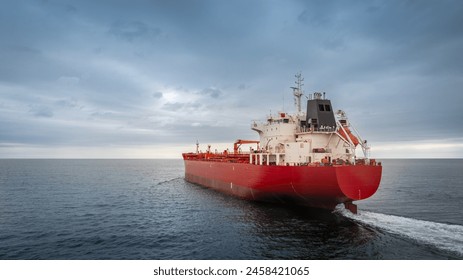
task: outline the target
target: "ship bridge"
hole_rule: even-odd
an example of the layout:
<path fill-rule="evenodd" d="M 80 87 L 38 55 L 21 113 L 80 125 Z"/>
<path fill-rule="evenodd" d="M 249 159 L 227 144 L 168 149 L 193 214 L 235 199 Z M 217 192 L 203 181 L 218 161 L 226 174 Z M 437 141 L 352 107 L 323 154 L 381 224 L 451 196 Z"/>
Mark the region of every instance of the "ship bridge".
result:
<path fill-rule="evenodd" d="M 296 75 L 296 87 L 292 87 L 295 100 L 296 113 L 292 114 L 281 112 L 267 117 L 266 122 L 253 122 L 250 127 L 259 134 L 261 147 L 259 151 L 255 151 L 250 156 L 250 163 L 256 164 L 279 165 L 302 165 L 316 163 L 340 163 L 344 162 L 355 164 L 356 152 L 356 146 L 360 144 L 367 159 L 368 147 L 355 130 L 356 136 L 350 128 L 350 124 L 344 112 L 340 110 L 335 114 L 331 101 L 326 98 L 326 93 L 315 92 L 307 97 L 306 114 L 301 107 L 301 98 L 304 94 L 301 88 L 303 79 L 300 75 Z"/>

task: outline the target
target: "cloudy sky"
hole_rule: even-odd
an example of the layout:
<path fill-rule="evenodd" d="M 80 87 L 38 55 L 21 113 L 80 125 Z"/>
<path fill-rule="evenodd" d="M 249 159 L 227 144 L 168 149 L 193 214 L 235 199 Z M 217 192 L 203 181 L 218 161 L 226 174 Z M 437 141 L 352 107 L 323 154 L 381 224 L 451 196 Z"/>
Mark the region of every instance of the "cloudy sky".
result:
<path fill-rule="evenodd" d="M 294 86 L 294 75 L 300 71 L 305 79 L 305 94 L 323 90 L 332 101 L 334 108 L 346 111 L 352 122 L 372 146 L 372 155 L 376 157 L 463 157 L 463 1 L 249 1 L 192 0 L 188 1 L 112 1 L 5 0 L 0 11 L 0 157 L 51 158 L 151 158 L 180 157 L 180 152 L 194 150 L 197 139 L 202 145 L 232 143 L 236 138 L 257 139 L 257 134 L 250 129 L 251 120 L 264 119 L 267 114 L 281 110 L 294 111 L 290 86 Z"/>

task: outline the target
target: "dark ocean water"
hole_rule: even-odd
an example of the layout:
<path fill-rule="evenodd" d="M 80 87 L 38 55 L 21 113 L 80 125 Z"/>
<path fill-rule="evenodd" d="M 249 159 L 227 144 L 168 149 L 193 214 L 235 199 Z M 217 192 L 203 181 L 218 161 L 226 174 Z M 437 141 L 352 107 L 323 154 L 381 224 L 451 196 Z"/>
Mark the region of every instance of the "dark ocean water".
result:
<path fill-rule="evenodd" d="M 463 259 L 463 160 L 383 160 L 383 177 L 380 189 L 372 198 L 359 203 L 359 215 L 354 216 L 341 208 L 333 212 L 245 201 L 228 196 L 184 181 L 182 160 L 24 160 L 2 159 L 0 163 L 0 259 Z"/>

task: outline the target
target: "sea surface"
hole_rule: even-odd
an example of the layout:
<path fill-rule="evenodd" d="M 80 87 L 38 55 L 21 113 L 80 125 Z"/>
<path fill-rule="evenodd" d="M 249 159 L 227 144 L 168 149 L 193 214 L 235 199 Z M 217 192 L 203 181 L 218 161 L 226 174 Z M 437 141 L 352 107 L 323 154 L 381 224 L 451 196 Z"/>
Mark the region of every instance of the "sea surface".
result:
<path fill-rule="evenodd" d="M 0 159 L 0 259 L 253 259 L 463 259 L 463 159 L 383 159 L 383 176 L 380 188 L 373 197 L 359 203 L 359 215 L 353 215 L 340 207 L 333 212 L 306 208 L 245 201 L 184 181 L 183 160 L 56 160 Z"/>

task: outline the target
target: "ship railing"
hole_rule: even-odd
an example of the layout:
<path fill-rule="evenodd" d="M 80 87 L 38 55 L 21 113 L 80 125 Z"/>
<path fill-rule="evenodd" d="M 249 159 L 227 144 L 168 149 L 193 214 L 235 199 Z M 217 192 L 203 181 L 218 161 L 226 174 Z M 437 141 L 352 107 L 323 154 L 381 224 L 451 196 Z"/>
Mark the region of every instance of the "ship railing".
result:
<path fill-rule="evenodd" d="M 333 166 L 354 165 L 381 166 L 381 162 L 376 161 L 375 159 L 363 158 L 358 158 L 353 162 L 343 159 L 334 159 L 330 162 L 285 162 L 284 157 L 285 153 L 271 153 L 267 151 L 255 151 L 255 153 L 245 152 L 235 154 L 231 153 L 209 153 L 205 152 L 197 153 L 184 153 L 183 156 L 184 160 L 192 160 L 216 162 L 223 162 L 244 163 L 256 165 L 266 165 L 289 166 Z"/>
<path fill-rule="evenodd" d="M 322 127 L 318 128 L 310 127 L 302 126 L 304 127 L 298 127 L 296 130 L 297 133 L 302 133 L 319 132 L 330 132 L 328 133 L 334 132 L 336 131 L 336 127 L 331 127 L 325 126 L 327 127 Z"/>
<path fill-rule="evenodd" d="M 223 152 L 207 152 L 189 153 L 185 153 L 183 154 L 183 158 L 187 160 L 216 161 L 221 162 L 219 161 L 236 162 L 248 162 L 250 152 L 232 153 L 230 153 L 226 151 Z"/>

